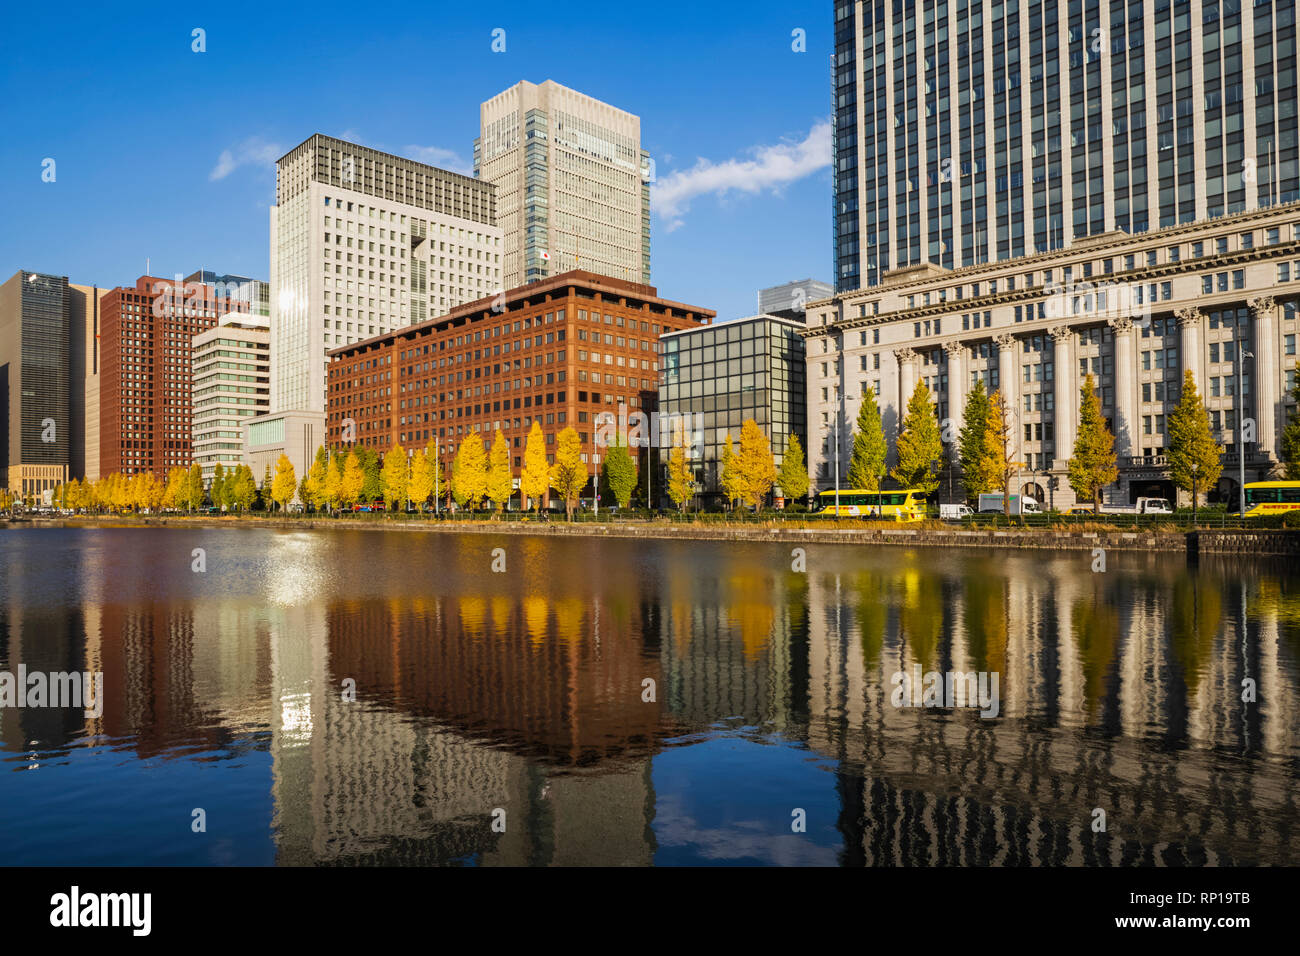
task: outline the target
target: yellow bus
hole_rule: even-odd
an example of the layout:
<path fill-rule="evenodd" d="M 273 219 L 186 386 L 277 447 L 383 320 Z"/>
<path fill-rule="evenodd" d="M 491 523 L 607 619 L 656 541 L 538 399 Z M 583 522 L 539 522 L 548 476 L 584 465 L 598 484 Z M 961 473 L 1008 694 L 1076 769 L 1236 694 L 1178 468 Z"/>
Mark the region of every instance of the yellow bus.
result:
<path fill-rule="evenodd" d="M 1261 516 L 1300 510 L 1300 481 L 1264 481 L 1245 483 L 1246 516 Z"/>
<path fill-rule="evenodd" d="M 874 517 L 896 521 L 919 521 L 925 518 L 927 510 L 926 494 L 918 489 L 873 492 L 861 489 L 841 489 L 838 493 L 838 512 L 837 507 L 837 493 L 833 490 L 821 492 L 819 496 L 820 506 L 818 513 L 822 514 L 858 517 Z"/>

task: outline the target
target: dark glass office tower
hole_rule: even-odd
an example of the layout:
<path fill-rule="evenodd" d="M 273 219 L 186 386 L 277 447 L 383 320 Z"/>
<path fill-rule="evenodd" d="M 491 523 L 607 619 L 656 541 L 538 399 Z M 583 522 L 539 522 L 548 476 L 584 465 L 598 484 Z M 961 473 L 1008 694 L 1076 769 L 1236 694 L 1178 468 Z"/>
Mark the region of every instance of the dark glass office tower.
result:
<path fill-rule="evenodd" d="M 6 476 L 10 465 L 69 465 L 72 430 L 70 419 L 70 298 L 68 278 L 21 271 L 0 286 L 0 376 L 3 380 L 5 437 L 0 468 Z"/>
<path fill-rule="evenodd" d="M 1300 156 L 1297 149 L 1296 0 L 835 0 L 832 75 L 835 150 L 833 223 L 836 287 L 842 291 L 878 284 L 884 272 L 926 262 L 953 268 L 1062 248 L 1076 238 L 1117 230 L 1138 233 L 1300 198 Z"/>

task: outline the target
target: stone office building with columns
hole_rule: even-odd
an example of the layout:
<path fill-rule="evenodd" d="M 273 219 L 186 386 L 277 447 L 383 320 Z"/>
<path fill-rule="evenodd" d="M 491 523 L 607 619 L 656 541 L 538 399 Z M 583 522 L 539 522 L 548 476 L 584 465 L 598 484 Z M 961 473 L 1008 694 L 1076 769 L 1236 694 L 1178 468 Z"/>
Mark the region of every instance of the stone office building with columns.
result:
<path fill-rule="evenodd" d="M 1116 441 L 1120 479 L 1102 492 L 1105 505 L 1125 507 L 1141 495 L 1176 497 L 1165 460 L 1168 417 L 1178 403 L 1184 369 L 1192 369 L 1216 438 L 1225 448 L 1224 472 L 1209 498 L 1235 503 L 1238 484 L 1239 423 L 1238 386 L 1245 412 L 1245 481 L 1262 480 L 1279 472 L 1280 435 L 1294 408 L 1300 268 L 1300 201 L 1132 235 L 1119 230 L 1076 240 L 1061 250 L 952 270 L 926 263 L 886 273 L 879 284 L 810 303 L 806 331 L 809 466 L 814 492 L 835 487 L 836 435 L 841 488 L 845 486 L 854 423 L 864 394 L 877 394 L 893 466 L 898 425 L 917 380 L 926 380 L 949 439 L 959 434 L 967 395 L 977 379 L 1006 396 L 1013 436 L 1012 458 L 1025 464 L 1012 486 L 1060 509 L 1076 502 L 1065 475 L 1076 435 L 1082 381 L 1091 372 Z M 955 441 L 940 474 L 939 501 L 960 501 L 962 494 Z"/>

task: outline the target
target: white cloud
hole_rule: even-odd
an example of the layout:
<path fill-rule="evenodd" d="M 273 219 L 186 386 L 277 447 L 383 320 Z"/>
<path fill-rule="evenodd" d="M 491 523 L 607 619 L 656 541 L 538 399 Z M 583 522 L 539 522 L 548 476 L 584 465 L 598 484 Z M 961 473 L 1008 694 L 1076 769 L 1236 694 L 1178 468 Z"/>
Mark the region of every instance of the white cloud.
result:
<path fill-rule="evenodd" d="M 210 181 L 217 181 L 223 179 L 240 167 L 246 165 L 262 165 L 273 164 L 286 152 L 278 144 L 269 142 L 253 136 L 230 149 L 223 150 L 209 176 Z"/>
<path fill-rule="evenodd" d="M 465 160 L 456 151 L 436 146 L 427 146 L 409 145 L 403 149 L 401 155 L 423 163 L 466 175 L 473 176 L 473 169 L 472 162 Z"/>
<path fill-rule="evenodd" d="M 698 159 L 694 167 L 661 177 L 652 189 L 652 207 L 664 222 L 666 231 L 672 231 L 682 225 L 682 217 L 695 197 L 707 194 L 723 196 L 732 191 L 756 194 L 769 189 L 777 193 L 784 186 L 830 165 L 832 158 L 831 122 L 827 119 L 816 123 L 802 141 L 755 147 L 751 150 L 752 158 L 727 160 L 716 164 L 704 158 Z"/>

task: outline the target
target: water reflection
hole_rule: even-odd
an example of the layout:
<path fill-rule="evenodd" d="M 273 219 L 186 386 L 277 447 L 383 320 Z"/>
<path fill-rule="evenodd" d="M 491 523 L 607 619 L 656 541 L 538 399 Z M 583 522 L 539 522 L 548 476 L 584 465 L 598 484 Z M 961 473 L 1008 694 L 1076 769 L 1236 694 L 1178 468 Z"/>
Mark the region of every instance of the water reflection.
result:
<path fill-rule="evenodd" d="M 788 546 L 258 529 L 7 531 L 0 539 L 0 670 L 103 671 L 107 694 L 103 715 L 88 719 L 78 710 L 0 708 L 0 861 L 498 865 L 764 863 L 927 865 L 1295 863 L 1300 596 L 1296 575 L 1274 566 L 1183 565 L 1165 556 L 1110 556 L 1108 573 L 1092 574 L 1086 557 L 810 547 L 807 573 L 791 572 Z M 989 721 L 968 710 L 893 707 L 890 676 L 914 670 L 998 673 L 1001 717 Z M 211 839 L 190 839 L 189 809 L 208 807 Z M 191 571 L 193 547 L 206 548 L 208 572 Z M 792 808 L 807 812 L 807 833 L 791 832 Z M 493 571 L 493 548 L 506 548 L 507 570 Z M 1092 832 L 1094 809 L 1106 810 L 1107 832 Z M 491 827 L 493 810 L 505 810 L 505 831 Z"/>

